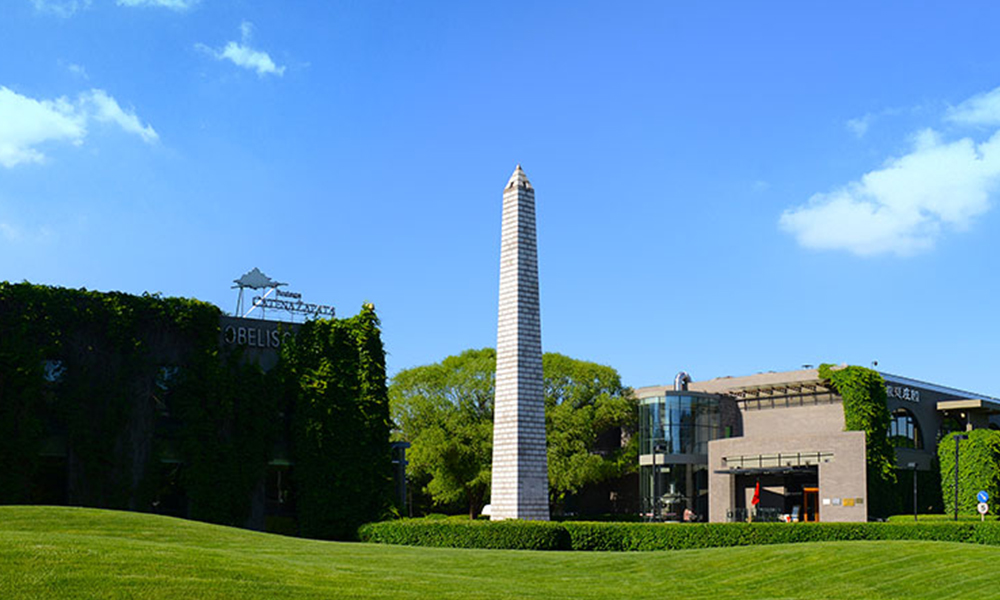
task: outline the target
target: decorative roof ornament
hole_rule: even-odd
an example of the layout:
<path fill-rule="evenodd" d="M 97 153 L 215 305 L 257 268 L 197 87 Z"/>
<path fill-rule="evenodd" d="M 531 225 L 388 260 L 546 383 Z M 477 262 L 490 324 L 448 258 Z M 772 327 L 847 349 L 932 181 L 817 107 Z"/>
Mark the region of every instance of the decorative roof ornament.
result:
<path fill-rule="evenodd" d="M 234 281 L 235 285 L 231 287 L 242 289 L 248 288 L 253 289 L 262 289 L 275 288 L 288 285 L 287 283 L 278 282 L 271 279 L 259 270 L 255 266 L 253 269 Z"/>

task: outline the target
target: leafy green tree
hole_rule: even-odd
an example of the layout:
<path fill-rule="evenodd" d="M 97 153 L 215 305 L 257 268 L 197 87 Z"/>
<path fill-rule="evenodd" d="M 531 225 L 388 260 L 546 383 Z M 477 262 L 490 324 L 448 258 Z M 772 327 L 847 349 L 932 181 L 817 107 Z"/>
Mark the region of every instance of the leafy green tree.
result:
<path fill-rule="evenodd" d="M 567 497 L 580 491 L 584 486 L 615 478 L 634 470 L 637 463 L 637 440 L 631 436 L 638 422 L 637 403 L 630 390 L 622 385 L 619 374 L 611 367 L 574 359 L 555 353 L 548 353 L 543 356 L 543 372 L 545 392 L 548 466 L 551 503 L 558 512 Z"/>
<path fill-rule="evenodd" d="M 397 438 L 412 442 L 408 455 L 411 479 L 425 491 L 438 506 L 465 504 L 471 518 L 479 513 L 488 496 L 491 476 L 493 408 L 496 354 L 492 348 L 466 351 L 446 358 L 440 363 L 403 370 L 394 377 L 389 392 Z M 613 478 L 634 469 L 636 459 L 634 443 L 627 434 L 636 424 L 636 403 L 628 389 L 622 386 L 618 373 L 609 367 L 550 353 L 543 357 L 549 473 L 551 499 L 557 511 L 568 496 L 579 491 L 583 486 Z"/>
<path fill-rule="evenodd" d="M 457 356 L 448 357 L 438 364 L 417 367 L 399 372 L 388 389 L 393 419 L 397 428 L 396 437 L 411 442 L 408 458 L 411 478 L 423 487 L 437 505 L 453 505 L 461 503 L 467 506 L 471 519 L 482 509 L 489 491 L 492 437 L 493 396 L 495 373 L 495 351 L 491 349 L 465 351 Z"/>

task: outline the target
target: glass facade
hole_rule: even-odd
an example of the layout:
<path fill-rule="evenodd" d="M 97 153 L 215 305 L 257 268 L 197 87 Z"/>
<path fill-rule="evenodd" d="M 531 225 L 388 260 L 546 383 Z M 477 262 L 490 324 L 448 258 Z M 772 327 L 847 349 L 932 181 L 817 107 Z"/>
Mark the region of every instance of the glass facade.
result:
<path fill-rule="evenodd" d="M 640 490 L 643 514 L 651 520 L 671 520 L 706 519 L 708 510 L 708 475 L 707 464 L 708 442 L 723 436 L 718 396 L 695 392 L 679 391 L 640 400 L 639 442 L 640 446 Z"/>

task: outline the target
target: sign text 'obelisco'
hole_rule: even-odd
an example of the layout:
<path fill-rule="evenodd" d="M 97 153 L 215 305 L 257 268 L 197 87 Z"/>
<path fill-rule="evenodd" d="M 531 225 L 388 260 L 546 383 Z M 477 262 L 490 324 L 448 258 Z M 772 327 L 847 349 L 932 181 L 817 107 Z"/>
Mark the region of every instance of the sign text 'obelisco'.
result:
<path fill-rule="evenodd" d="M 491 499 L 491 519 L 510 519 L 549 520 L 548 488 L 537 255 L 534 190 L 519 164 L 506 185 L 503 195 L 500 278 Z"/>

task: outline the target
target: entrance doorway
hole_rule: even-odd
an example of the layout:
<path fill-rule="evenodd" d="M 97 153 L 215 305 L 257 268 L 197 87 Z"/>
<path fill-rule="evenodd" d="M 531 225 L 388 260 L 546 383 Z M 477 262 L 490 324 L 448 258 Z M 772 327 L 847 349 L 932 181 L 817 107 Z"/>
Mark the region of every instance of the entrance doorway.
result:
<path fill-rule="evenodd" d="M 731 520 L 745 520 L 751 511 L 755 512 L 754 521 L 761 520 L 773 513 L 775 520 L 802 521 L 819 521 L 819 500 L 818 469 L 814 464 L 810 466 L 761 468 L 731 469 L 723 472 L 733 476 L 733 503 L 727 513 L 727 518 Z M 756 487 L 757 480 L 760 482 L 759 504 L 755 507 L 751 503 Z"/>
<path fill-rule="evenodd" d="M 803 520 L 809 522 L 817 522 L 820 520 L 819 515 L 819 491 L 818 487 L 803 487 Z"/>

